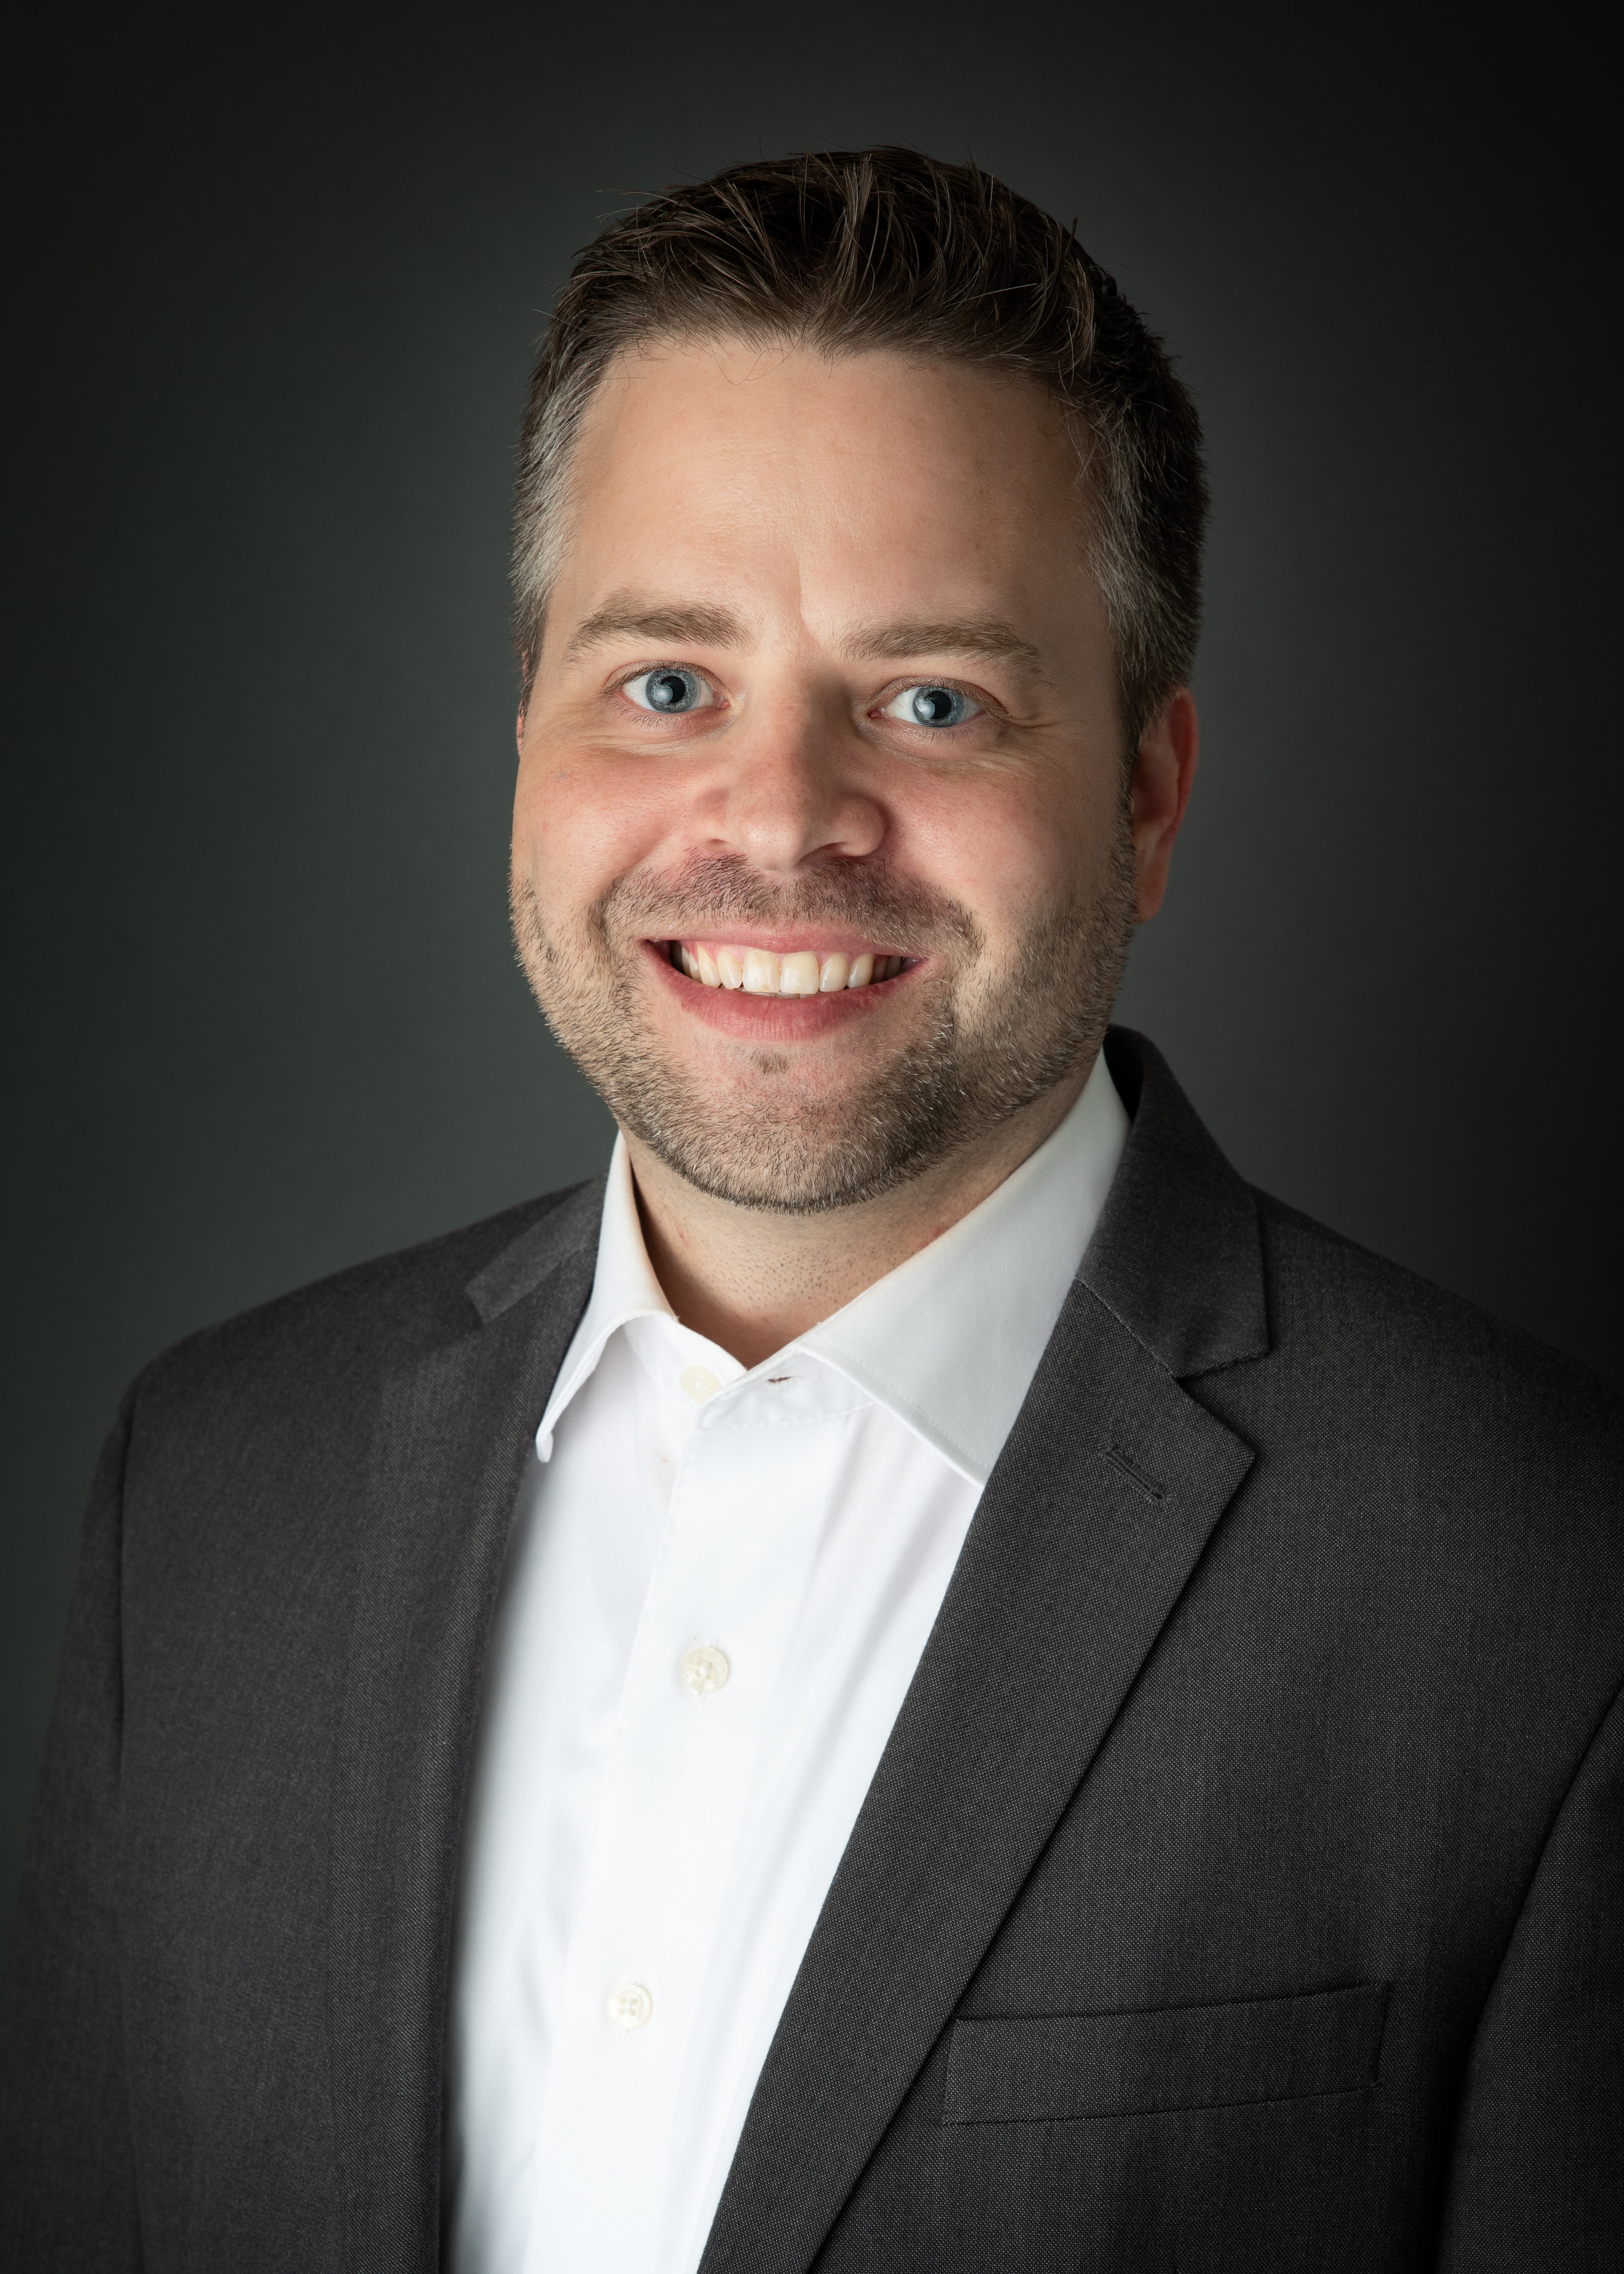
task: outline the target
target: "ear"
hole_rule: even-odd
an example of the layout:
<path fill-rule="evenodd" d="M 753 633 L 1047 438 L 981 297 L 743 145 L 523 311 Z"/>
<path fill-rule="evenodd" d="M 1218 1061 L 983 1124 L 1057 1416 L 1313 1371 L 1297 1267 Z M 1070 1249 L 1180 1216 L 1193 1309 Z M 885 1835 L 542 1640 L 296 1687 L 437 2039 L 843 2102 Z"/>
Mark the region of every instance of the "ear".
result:
<path fill-rule="evenodd" d="M 1199 724 L 1193 698 L 1188 688 L 1179 689 L 1145 730 L 1135 756 L 1131 787 L 1131 809 L 1137 879 L 1136 917 L 1141 922 L 1154 915 L 1165 893 L 1172 847 L 1186 810 L 1199 756 Z"/>
<path fill-rule="evenodd" d="M 530 650 L 521 650 L 518 654 L 522 693 L 515 729 L 515 742 L 522 756 L 523 750 L 529 698 L 532 685 L 532 673 Z"/>

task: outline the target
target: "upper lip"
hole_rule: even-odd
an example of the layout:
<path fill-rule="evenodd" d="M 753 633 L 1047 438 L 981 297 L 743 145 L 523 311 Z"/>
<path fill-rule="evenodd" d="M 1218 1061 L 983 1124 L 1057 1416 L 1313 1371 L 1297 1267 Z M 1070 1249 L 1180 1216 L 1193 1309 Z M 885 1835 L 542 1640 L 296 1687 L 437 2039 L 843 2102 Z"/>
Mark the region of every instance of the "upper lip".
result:
<path fill-rule="evenodd" d="M 859 955 L 909 956 L 909 951 L 898 945 L 881 943 L 865 937 L 818 927 L 775 930 L 721 922 L 672 930 L 651 939 L 650 944 L 662 948 L 686 941 L 758 949 L 782 956 L 808 951 L 822 957 L 841 953 L 854 960 Z"/>

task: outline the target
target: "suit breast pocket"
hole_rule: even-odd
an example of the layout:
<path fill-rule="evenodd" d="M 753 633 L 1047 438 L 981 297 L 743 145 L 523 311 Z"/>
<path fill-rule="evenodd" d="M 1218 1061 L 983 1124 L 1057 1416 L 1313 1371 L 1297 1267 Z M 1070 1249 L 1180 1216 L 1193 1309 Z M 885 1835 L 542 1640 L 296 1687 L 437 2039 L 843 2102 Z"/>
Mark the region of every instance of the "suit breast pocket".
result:
<path fill-rule="evenodd" d="M 943 2115 L 949 2125 L 1065 2121 L 1220 2107 L 1358 2091 L 1378 2079 L 1387 1985 L 1374 1984 L 1270 1999 L 1134 2011 L 959 2018 L 950 2040 Z"/>

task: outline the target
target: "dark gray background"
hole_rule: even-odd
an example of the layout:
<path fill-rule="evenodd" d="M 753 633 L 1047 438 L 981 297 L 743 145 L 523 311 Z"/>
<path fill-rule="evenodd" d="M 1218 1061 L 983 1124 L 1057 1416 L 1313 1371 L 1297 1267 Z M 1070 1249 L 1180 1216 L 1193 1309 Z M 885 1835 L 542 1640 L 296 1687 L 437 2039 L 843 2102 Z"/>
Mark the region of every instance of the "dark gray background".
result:
<path fill-rule="evenodd" d="M 0 1898 L 9 1898 L 90 1460 L 124 1380 L 171 1338 L 281 1290 L 592 1170 L 607 1149 L 607 1119 L 545 1036 L 509 960 L 502 895 L 514 687 L 505 647 L 504 528 L 513 433 L 532 343 L 574 249 L 638 192 L 763 151 L 891 139 L 979 160 L 1070 222 L 1177 349 L 1208 422 L 1217 505 L 1199 679 L 1207 751 L 1167 909 L 1137 947 L 1124 1013 L 1157 1037 L 1237 1163 L 1273 1191 L 1622 1378 L 1617 1170 L 1613 234 L 1602 201 L 1601 64 L 1564 18 L 1267 11 L 935 11 L 883 5 L 795 12 L 740 9 L 74 16 L 24 75 L 23 249 L 11 267 L 19 333 L 9 765 L 13 1244 Z"/>

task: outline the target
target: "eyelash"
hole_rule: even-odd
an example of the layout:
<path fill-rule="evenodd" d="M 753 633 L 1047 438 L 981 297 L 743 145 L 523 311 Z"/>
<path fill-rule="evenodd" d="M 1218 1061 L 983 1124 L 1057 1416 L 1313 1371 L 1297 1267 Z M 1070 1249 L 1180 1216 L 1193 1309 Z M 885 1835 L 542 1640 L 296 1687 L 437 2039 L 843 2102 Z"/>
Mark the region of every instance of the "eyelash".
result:
<path fill-rule="evenodd" d="M 665 670 L 681 670 L 690 672 L 703 683 L 716 699 L 718 707 L 729 707 L 730 700 L 708 672 L 696 666 L 678 663 L 668 658 L 661 658 L 650 664 L 637 664 L 616 675 L 610 684 L 609 692 L 614 694 L 622 693 L 634 681 Z"/>
<path fill-rule="evenodd" d="M 868 708 L 866 716 L 874 717 L 911 687 L 940 686 L 964 697 L 981 716 L 997 717 L 996 706 L 985 693 L 955 679 L 935 675 L 894 682 L 883 689 Z M 616 675 L 611 685 L 610 693 L 621 693 L 634 681 L 664 667 L 688 669 L 703 681 L 716 699 L 713 708 L 719 712 L 732 708 L 731 700 L 707 672 L 693 665 L 674 665 L 668 657 L 648 664 L 639 663 Z M 937 739 L 958 733 L 971 720 L 952 727 L 925 730 Z M 653 712 L 643 712 L 643 716 L 658 716 Z"/>
<path fill-rule="evenodd" d="M 961 697 L 972 706 L 974 714 L 990 718 L 996 715 L 995 704 L 986 694 L 966 683 L 944 675 L 934 674 L 896 682 L 883 690 L 871 708 L 873 712 L 883 713 L 889 705 L 913 689 L 939 689 Z M 951 727 L 926 728 L 921 721 L 918 729 L 938 740 L 959 732 L 974 722 L 974 716 Z M 905 720 L 891 720 L 893 725 L 907 725 Z"/>

